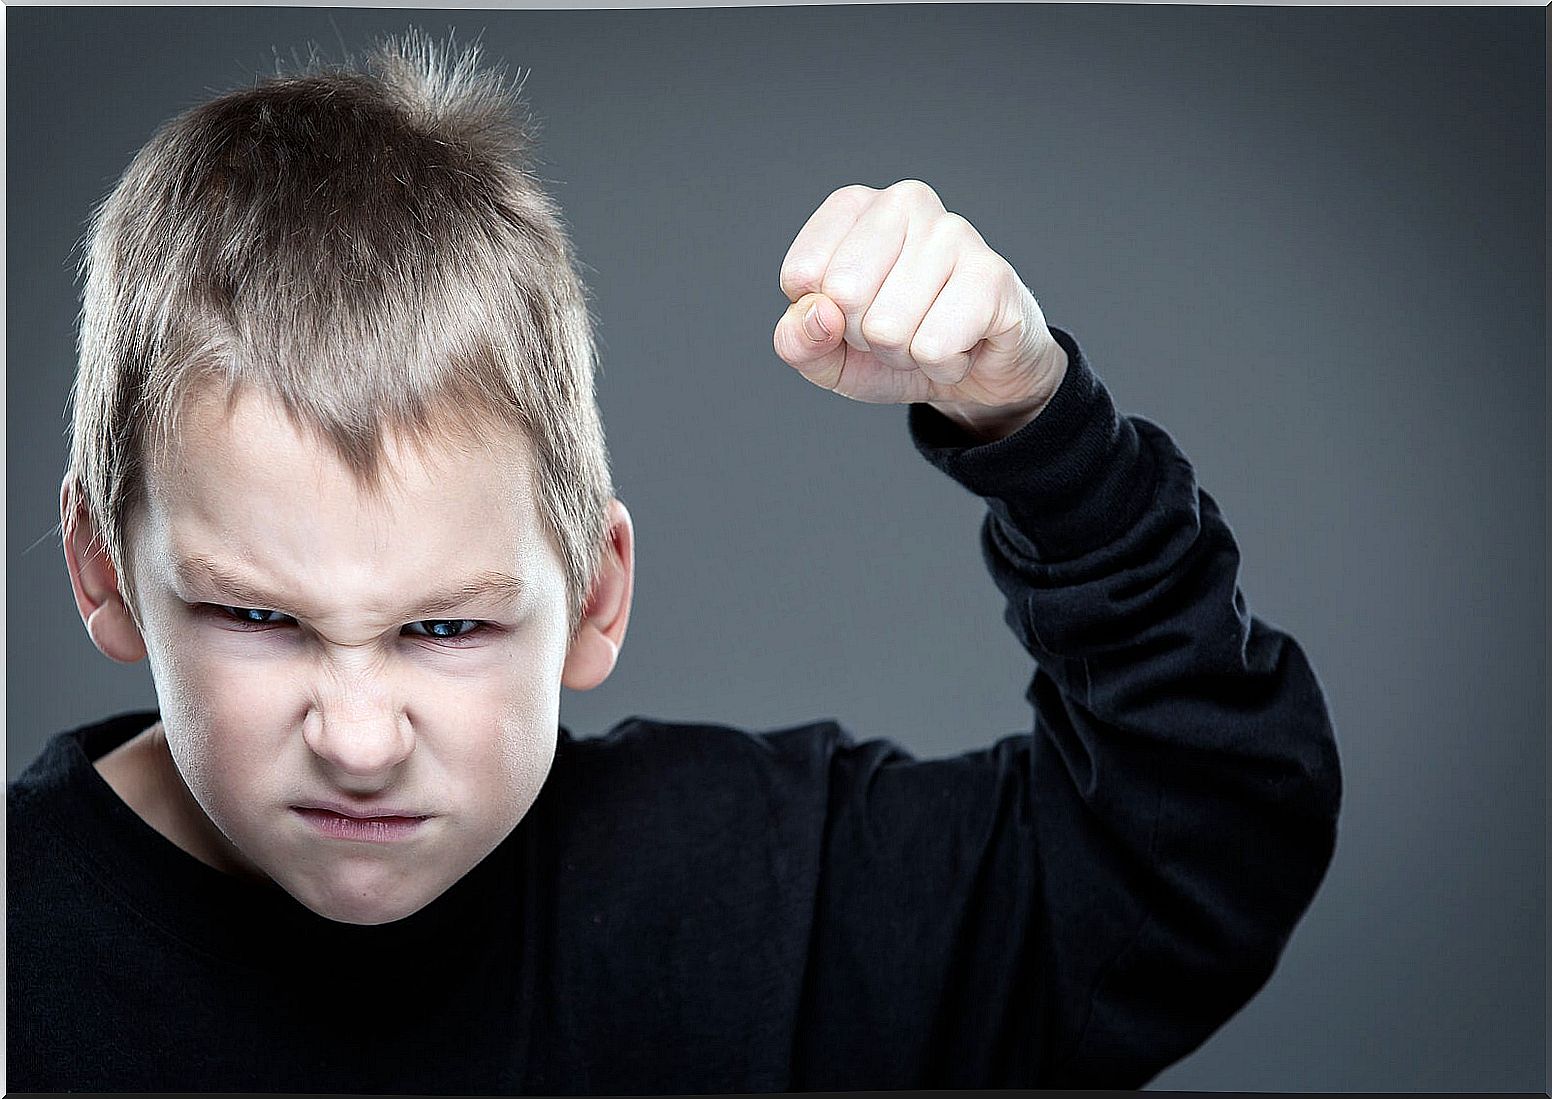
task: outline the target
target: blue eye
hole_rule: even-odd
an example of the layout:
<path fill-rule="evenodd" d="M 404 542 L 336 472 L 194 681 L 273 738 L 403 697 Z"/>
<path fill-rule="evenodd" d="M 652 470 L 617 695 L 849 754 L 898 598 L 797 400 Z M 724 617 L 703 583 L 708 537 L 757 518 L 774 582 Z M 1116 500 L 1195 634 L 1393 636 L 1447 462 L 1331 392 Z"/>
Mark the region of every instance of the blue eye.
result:
<path fill-rule="evenodd" d="M 225 606 L 218 606 L 219 610 L 231 618 L 241 623 L 255 625 L 267 625 L 278 624 L 284 620 L 289 620 L 287 616 L 275 611 L 253 608 Z"/>
<path fill-rule="evenodd" d="M 427 620 L 408 624 L 404 629 L 417 636 L 423 636 L 446 640 L 458 639 L 473 633 L 481 627 L 482 623 L 476 620 Z"/>
<path fill-rule="evenodd" d="M 480 620 L 424 620 L 404 625 L 403 631 L 413 636 L 448 642 L 469 640 L 486 630 L 488 623 Z M 264 609 L 211 604 L 200 604 L 206 613 L 213 614 L 223 621 L 244 628 L 258 629 L 294 624 L 295 620 L 281 612 Z"/>

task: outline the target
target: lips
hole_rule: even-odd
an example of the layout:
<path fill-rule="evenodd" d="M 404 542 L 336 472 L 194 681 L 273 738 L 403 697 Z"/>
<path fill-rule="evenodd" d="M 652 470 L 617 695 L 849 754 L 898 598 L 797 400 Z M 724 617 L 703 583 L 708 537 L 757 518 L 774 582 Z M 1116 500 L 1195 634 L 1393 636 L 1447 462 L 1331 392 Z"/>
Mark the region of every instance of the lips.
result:
<path fill-rule="evenodd" d="M 424 819 L 432 815 L 411 809 L 379 806 L 365 807 L 351 806 L 340 802 L 320 800 L 297 804 L 294 808 L 301 810 L 322 810 L 344 817 L 362 821 L 384 820 L 389 821 Z"/>
<path fill-rule="evenodd" d="M 386 843 L 409 840 L 420 834 L 430 818 L 420 815 L 383 815 L 380 811 L 372 815 L 360 815 L 360 809 L 354 809 L 348 814 L 327 807 L 305 806 L 294 806 L 293 811 L 319 835 L 334 840 Z"/>

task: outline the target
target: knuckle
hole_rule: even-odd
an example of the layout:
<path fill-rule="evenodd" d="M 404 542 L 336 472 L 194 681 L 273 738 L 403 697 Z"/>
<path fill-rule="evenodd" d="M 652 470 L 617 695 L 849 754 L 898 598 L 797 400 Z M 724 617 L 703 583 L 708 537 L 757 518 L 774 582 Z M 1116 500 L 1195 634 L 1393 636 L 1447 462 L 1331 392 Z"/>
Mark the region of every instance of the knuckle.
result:
<path fill-rule="evenodd" d="M 808 256 L 791 259 L 782 267 L 778 285 L 787 293 L 816 285 L 819 279 L 820 271 L 818 264 Z"/>
<path fill-rule="evenodd" d="M 853 209 L 864 209 L 879 192 L 878 189 L 859 183 L 854 183 L 834 189 L 824 201 L 823 206 L 841 206 Z"/>
<path fill-rule="evenodd" d="M 995 252 L 989 252 L 987 282 L 994 289 L 1016 296 L 1023 291 L 1023 285 L 1017 273 L 1009 262 Z"/>
<path fill-rule="evenodd" d="M 965 259 L 957 268 L 975 289 L 987 292 L 998 292 L 1006 287 L 1006 264 L 994 255 L 979 255 Z"/>
<path fill-rule="evenodd" d="M 985 261 L 989 257 L 996 258 L 972 223 L 961 215 L 949 212 L 937 219 L 931 229 L 932 236 L 936 240 L 977 262 Z"/>
<path fill-rule="evenodd" d="M 911 178 L 898 181 L 889 188 L 890 192 L 896 196 L 914 201 L 919 201 L 939 202 L 938 195 L 932 187 L 920 179 Z"/>
<path fill-rule="evenodd" d="M 925 367 L 936 368 L 949 363 L 959 352 L 940 337 L 930 335 L 919 336 L 911 343 L 910 352 L 912 358 Z"/>
<path fill-rule="evenodd" d="M 934 221 L 930 230 L 935 234 L 951 238 L 972 239 L 979 239 L 979 234 L 965 217 L 956 212 L 946 211 Z"/>
<path fill-rule="evenodd" d="M 863 297 L 864 289 L 861 277 L 855 272 L 848 270 L 831 271 L 825 273 L 821 288 L 821 292 L 832 300 L 845 312 L 850 314 L 864 304 Z"/>
<path fill-rule="evenodd" d="M 860 326 L 863 337 L 871 348 L 889 351 L 900 351 L 905 349 L 911 334 L 907 325 L 897 316 L 887 316 L 874 319 L 870 316 L 864 318 Z"/>

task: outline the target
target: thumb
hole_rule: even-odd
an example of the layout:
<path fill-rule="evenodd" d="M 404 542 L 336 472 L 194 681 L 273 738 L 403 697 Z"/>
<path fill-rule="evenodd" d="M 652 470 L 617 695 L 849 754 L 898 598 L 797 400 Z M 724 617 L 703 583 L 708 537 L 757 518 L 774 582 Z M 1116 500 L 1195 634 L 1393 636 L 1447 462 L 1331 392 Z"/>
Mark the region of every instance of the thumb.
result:
<path fill-rule="evenodd" d="M 812 381 L 829 388 L 838 380 L 840 365 L 844 362 L 846 349 L 842 341 L 845 319 L 841 310 L 830 298 L 818 293 L 811 293 L 802 296 L 790 305 L 776 327 L 774 334 L 774 348 L 779 357 L 797 369 Z"/>

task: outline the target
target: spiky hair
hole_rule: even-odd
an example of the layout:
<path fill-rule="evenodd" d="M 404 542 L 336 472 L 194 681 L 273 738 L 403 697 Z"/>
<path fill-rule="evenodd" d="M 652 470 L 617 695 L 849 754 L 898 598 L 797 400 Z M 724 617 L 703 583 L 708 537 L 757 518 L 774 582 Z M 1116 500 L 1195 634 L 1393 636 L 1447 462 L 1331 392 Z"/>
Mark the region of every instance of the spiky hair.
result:
<path fill-rule="evenodd" d="M 522 429 L 535 452 L 537 504 L 565 564 L 573 635 L 600 561 L 612 484 L 595 394 L 596 346 L 587 292 L 559 210 L 531 170 L 538 126 L 521 98 L 521 83 L 481 64 L 479 44 L 444 48 L 415 30 L 377 43 L 361 66 L 307 60 L 296 74 L 280 73 L 201 104 L 160 126 L 92 216 L 79 269 L 83 282 L 70 464 L 73 482 L 131 601 L 125 526 L 143 496 L 146 471 L 177 435 L 179 412 L 193 388 L 255 389 L 277 399 L 296 423 L 328 442 L 370 492 L 376 490 L 387 435 L 420 442 L 452 433 L 478 440 L 486 430 Z"/>

